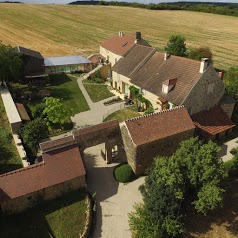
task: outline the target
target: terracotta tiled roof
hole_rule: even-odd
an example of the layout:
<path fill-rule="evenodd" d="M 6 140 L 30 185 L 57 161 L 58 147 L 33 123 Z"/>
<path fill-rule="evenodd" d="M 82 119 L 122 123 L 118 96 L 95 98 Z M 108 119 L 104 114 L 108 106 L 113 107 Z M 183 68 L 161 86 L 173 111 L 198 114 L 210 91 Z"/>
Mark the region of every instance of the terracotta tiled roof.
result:
<path fill-rule="evenodd" d="M 192 88 L 198 81 L 201 75 L 199 72 L 201 62 L 177 56 L 171 56 L 166 60 L 164 60 L 164 53 L 157 52 L 151 56 L 149 60 L 146 61 L 144 65 L 138 68 L 131 76 L 131 83 L 148 91 L 177 105 L 181 105 L 188 94 Z M 165 81 L 173 79 L 177 79 L 176 84 L 172 90 L 166 94 L 162 92 L 162 85 Z M 130 52 L 125 58 L 129 56 Z"/>
<path fill-rule="evenodd" d="M 85 171 L 83 163 L 80 154 L 78 146 L 73 145 L 66 148 L 55 150 L 45 154 L 43 154 L 44 162 L 21 169 L 17 170 L 4 174 L 0 175 L 0 201 L 16 198 L 45 188 L 68 181 L 75 178 L 85 175 Z"/>
<path fill-rule="evenodd" d="M 33 51 L 35 50 L 25 48 L 21 46 L 17 46 L 17 50 L 22 53 L 29 56 L 44 60 L 44 57 L 37 51 Z"/>
<path fill-rule="evenodd" d="M 76 144 L 77 143 L 74 138 L 73 135 L 71 135 L 60 139 L 49 141 L 41 143 L 40 142 L 40 147 L 43 152 L 44 152 L 56 149 L 56 148 L 60 148 L 64 147 L 68 145 Z"/>
<path fill-rule="evenodd" d="M 116 35 L 102 43 L 100 46 L 120 56 L 124 56 L 126 52 L 130 49 L 136 44 L 135 42 L 136 38 L 135 36 L 131 36 L 124 34 L 121 36 L 120 37 L 118 33 L 117 35 Z M 149 46 L 149 45 L 142 37 L 141 40 L 137 41 L 137 44 Z"/>
<path fill-rule="evenodd" d="M 80 137 L 89 133 L 90 134 L 94 133 L 92 132 L 97 132 L 97 131 L 106 129 L 111 128 L 118 128 L 119 130 L 119 124 L 117 120 L 114 120 L 106 122 L 96 125 L 90 126 L 85 128 L 74 130 L 72 132 L 73 135 L 76 140 L 77 140 L 77 137 Z"/>
<path fill-rule="evenodd" d="M 102 43 L 100 46 L 118 55 L 123 56 L 130 48 L 134 46 L 135 42 L 135 37 L 123 34 L 123 36 L 119 36 L 118 34 L 116 35 Z"/>
<path fill-rule="evenodd" d="M 101 59 L 105 60 L 105 56 L 104 58 L 101 54 L 95 54 L 88 57 L 88 58 L 91 62 L 95 64 L 99 63 Z"/>
<path fill-rule="evenodd" d="M 204 138 L 209 139 L 209 137 L 216 135 L 234 127 L 235 125 L 231 120 L 225 113 L 220 106 L 215 106 L 213 107 L 208 110 L 197 113 L 191 116 L 194 122 L 194 123 L 198 129 L 199 134 Z"/>
<path fill-rule="evenodd" d="M 135 45 L 126 53 L 125 58 L 121 58 L 112 68 L 112 70 L 118 73 L 127 77 L 131 77 L 129 76 L 142 64 L 156 51 L 154 48 L 146 46 L 139 45 Z"/>
<path fill-rule="evenodd" d="M 28 114 L 23 104 L 19 103 L 15 103 L 16 106 L 22 120 L 25 121 L 30 121 L 29 115 Z"/>
<path fill-rule="evenodd" d="M 135 118 L 125 121 L 127 127 L 134 143 L 137 145 L 148 143 L 177 134 L 190 130 L 194 129 L 195 127 L 186 109 L 182 106 L 167 110 L 161 112 Z"/>

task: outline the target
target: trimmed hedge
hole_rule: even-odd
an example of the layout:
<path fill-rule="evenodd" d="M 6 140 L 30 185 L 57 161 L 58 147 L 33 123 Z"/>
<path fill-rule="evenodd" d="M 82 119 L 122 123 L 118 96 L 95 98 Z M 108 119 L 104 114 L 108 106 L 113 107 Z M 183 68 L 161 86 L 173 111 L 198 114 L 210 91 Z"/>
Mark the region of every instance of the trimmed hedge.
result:
<path fill-rule="evenodd" d="M 127 183 L 133 181 L 135 179 L 135 175 L 133 171 L 130 166 L 131 165 L 126 164 L 122 164 L 118 166 L 117 166 L 114 171 L 114 174 L 115 178 L 118 182 Z"/>

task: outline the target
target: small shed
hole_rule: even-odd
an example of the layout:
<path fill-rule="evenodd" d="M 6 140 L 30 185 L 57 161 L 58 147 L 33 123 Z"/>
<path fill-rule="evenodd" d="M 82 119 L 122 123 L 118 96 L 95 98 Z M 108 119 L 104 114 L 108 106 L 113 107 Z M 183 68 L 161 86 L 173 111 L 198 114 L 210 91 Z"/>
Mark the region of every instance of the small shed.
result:
<path fill-rule="evenodd" d="M 84 57 L 80 56 L 67 56 L 63 57 L 55 57 L 45 58 L 44 63 L 45 65 L 45 69 L 47 73 L 68 73 L 80 71 L 86 72 L 91 71 L 93 67 L 93 63 L 88 59 Z"/>

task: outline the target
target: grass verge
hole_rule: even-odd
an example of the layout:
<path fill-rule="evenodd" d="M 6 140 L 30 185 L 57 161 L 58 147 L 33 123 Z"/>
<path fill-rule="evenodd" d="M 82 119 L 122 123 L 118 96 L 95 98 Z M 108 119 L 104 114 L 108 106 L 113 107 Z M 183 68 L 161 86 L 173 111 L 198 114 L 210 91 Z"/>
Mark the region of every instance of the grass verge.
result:
<path fill-rule="evenodd" d="M 86 84 L 84 84 L 84 86 L 91 99 L 93 102 L 97 102 L 110 97 L 114 96 L 115 95 L 108 90 L 106 85 Z"/>
<path fill-rule="evenodd" d="M 2 174 L 22 167 L 22 162 L 19 156 L 15 145 L 13 141 L 11 131 L 5 110 L 2 100 L 1 96 L 0 98 L 0 174 Z"/>
<path fill-rule="evenodd" d="M 4 216 L 0 217 L 1 233 L 1 237 L 12 237 L 10 238 L 19 237 L 34 237 L 45 238 L 50 237 L 50 234 L 58 238 L 68 238 L 79 237 L 83 230 L 85 225 L 86 213 L 86 206 L 85 202 L 86 194 L 86 189 L 80 189 L 82 190 L 73 191 L 61 197 L 44 203 L 23 213 L 16 215 Z"/>
<path fill-rule="evenodd" d="M 128 107 L 114 113 L 113 113 L 104 119 L 104 121 L 108 121 L 116 119 L 117 120 L 120 122 L 122 122 L 126 120 L 131 118 L 140 116 L 140 115 L 136 110 L 134 106 L 132 107 Z"/>

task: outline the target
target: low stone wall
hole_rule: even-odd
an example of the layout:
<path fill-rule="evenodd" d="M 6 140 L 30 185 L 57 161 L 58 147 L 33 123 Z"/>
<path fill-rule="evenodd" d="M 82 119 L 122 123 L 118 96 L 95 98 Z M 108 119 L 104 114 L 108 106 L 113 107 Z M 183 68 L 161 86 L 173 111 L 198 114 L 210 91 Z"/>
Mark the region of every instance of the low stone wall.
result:
<path fill-rule="evenodd" d="M 91 199 L 89 195 L 87 195 L 86 199 L 87 207 L 86 216 L 86 220 L 84 230 L 81 236 L 79 237 L 82 238 L 87 238 L 89 235 L 91 230 L 92 218 L 92 203 Z"/>

